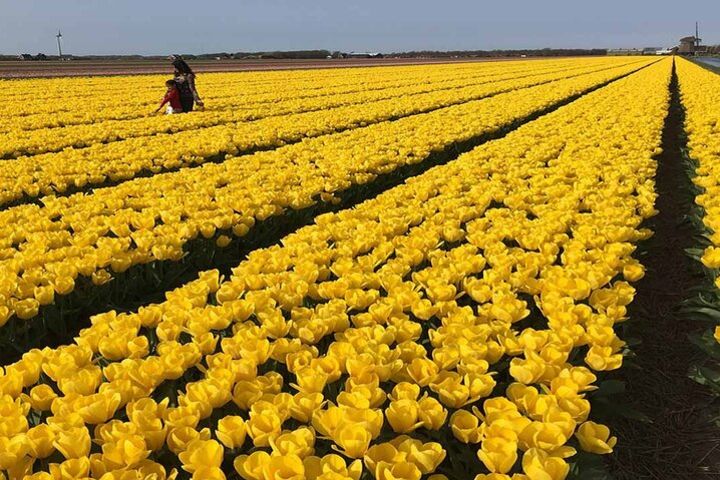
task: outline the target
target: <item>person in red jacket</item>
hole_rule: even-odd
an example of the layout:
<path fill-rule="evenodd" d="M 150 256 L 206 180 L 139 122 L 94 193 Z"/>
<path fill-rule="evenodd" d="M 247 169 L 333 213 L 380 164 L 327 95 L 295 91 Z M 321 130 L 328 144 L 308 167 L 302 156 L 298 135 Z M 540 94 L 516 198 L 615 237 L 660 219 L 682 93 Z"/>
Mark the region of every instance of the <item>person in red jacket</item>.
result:
<path fill-rule="evenodd" d="M 167 114 L 182 113 L 183 111 L 182 105 L 180 99 L 180 93 L 174 80 L 166 80 L 167 91 L 160 105 L 155 112 L 156 113 L 160 111 L 166 104 L 169 104 L 166 112 Z"/>

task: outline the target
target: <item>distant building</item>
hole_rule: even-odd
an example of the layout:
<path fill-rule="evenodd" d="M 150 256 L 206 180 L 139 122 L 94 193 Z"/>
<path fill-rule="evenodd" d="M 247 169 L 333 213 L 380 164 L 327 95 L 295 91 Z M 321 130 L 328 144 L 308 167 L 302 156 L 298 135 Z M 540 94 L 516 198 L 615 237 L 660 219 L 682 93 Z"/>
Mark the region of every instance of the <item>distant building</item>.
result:
<path fill-rule="evenodd" d="M 695 36 L 688 36 L 680 39 L 680 44 L 676 47 L 679 54 L 684 55 L 692 55 L 708 53 L 709 51 L 709 47 L 701 44 L 701 39 Z"/>
<path fill-rule="evenodd" d="M 678 53 L 683 54 L 691 54 L 695 53 L 696 49 L 696 45 L 699 44 L 699 40 L 694 36 L 688 36 L 680 39 L 680 43 L 678 47 Z"/>
<path fill-rule="evenodd" d="M 607 49 L 607 55 L 614 56 L 620 56 L 627 55 L 625 56 L 636 55 L 643 55 L 643 50 L 636 48 L 630 48 L 626 49 Z"/>
<path fill-rule="evenodd" d="M 647 47 L 642 50 L 642 55 L 654 55 L 659 51 L 662 49 L 659 47 Z"/>

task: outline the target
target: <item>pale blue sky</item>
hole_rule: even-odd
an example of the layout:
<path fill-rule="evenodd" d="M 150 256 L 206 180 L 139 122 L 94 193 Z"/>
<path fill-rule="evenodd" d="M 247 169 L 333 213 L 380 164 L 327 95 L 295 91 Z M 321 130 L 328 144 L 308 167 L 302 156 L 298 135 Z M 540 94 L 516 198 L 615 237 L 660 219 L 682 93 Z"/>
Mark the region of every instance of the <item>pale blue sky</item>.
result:
<path fill-rule="evenodd" d="M 528 1 L 414 0 L 318 0 L 314 1 L 286 0 L 169 0 L 0 0 L 0 54 L 56 52 L 54 33 L 61 27 L 64 35 L 64 51 L 69 54 L 154 54 L 309 49 L 335 49 L 347 51 L 382 51 L 566 47 L 570 48 L 672 46 L 682 36 L 693 33 L 695 19 L 701 21 L 701 35 L 707 43 L 720 43 L 720 0 L 672 1 L 595 0 L 591 2 L 563 0 Z"/>

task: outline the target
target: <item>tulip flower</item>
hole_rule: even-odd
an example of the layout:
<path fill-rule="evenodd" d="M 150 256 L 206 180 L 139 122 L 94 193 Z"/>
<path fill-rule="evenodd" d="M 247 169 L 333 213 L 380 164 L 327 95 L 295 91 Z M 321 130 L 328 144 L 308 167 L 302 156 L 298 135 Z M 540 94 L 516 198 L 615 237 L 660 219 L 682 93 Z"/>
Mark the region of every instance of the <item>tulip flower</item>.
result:
<path fill-rule="evenodd" d="M 376 479 L 383 480 L 420 480 L 422 473 L 415 464 L 408 462 L 401 462 L 390 464 L 384 462 L 380 462 L 377 467 L 374 473 Z"/>
<path fill-rule="evenodd" d="M 74 427 L 74 428 L 59 430 L 52 445 L 68 460 L 85 457 L 89 454 L 91 445 L 91 439 L 87 428 L 83 427 Z"/>
<path fill-rule="evenodd" d="M 210 436 L 209 430 L 204 429 L 199 432 L 191 427 L 182 426 L 169 429 L 167 436 L 167 444 L 169 449 L 174 453 L 178 454 L 186 450 L 190 443 L 199 440 L 208 440 Z"/>
<path fill-rule="evenodd" d="M 610 437 L 610 431 L 607 426 L 588 421 L 579 426 L 575 434 L 578 439 L 583 450 L 591 453 L 600 454 L 607 454 L 612 453 L 614 447 L 617 442 L 617 437 Z"/>
<path fill-rule="evenodd" d="M 23 458 L 28 452 L 32 448 L 32 444 L 28 445 L 23 436 L 19 435 L 11 438 L 7 437 L 0 437 L 0 469 L 5 470 L 12 468 L 21 462 Z"/>
<path fill-rule="evenodd" d="M 481 448 L 478 452 L 478 457 L 489 470 L 494 473 L 507 473 L 513 466 L 517 459 L 517 455 L 518 445 L 516 441 L 508 441 L 507 439 L 498 437 L 492 437 L 483 440 Z"/>
<path fill-rule="evenodd" d="M 270 444 L 274 454 L 286 456 L 291 455 L 297 456 L 302 459 L 313 454 L 315 442 L 315 434 L 313 430 L 304 426 L 294 431 L 282 434 L 275 438 L 270 438 Z"/>
<path fill-rule="evenodd" d="M 293 455 L 272 456 L 263 467 L 263 473 L 264 479 L 271 480 L 303 480 L 305 477 L 305 470 L 303 462 L 300 457 Z"/>
<path fill-rule="evenodd" d="M 125 468 L 133 468 L 148 456 L 150 452 L 146 447 L 144 439 L 138 435 L 128 435 L 113 443 L 109 442 L 102 445 L 103 455 L 103 459 L 107 464 L 112 465 L 114 469 Z"/>
<path fill-rule="evenodd" d="M 416 400 L 403 399 L 397 401 L 391 402 L 390 406 L 386 409 L 385 414 L 390 425 L 396 433 L 407 433 L 420 427 L 423 423 L 418 421 L 419 413 L 419 406 Z"/>
<path fill-rule="evenodd" d="M 43 459 L 49 457 L 55 450 L 53 443 L 56 437 L 56 433 L 46 424 L 40 424 L 28 431 L 26 436 L 32 456 L 39 459 Z"/>
<path fill-rule="evenodd" d="M 557 457 L 553 457 L 544 451 L 535 448 L 531 448 L 524 453 L 522 460 L 522 465 L 524 473 L 532 480 L 564 480 L 569 472 L 569 465 L 561 458 Z"/>
<path fill-rule="evenodd" d="M 236 471 L 244 480 L 264 480 L 264 471 L 265 467 L 269 462 L 271 458 L 269 454 L 261 450 L 258 450 L 249 455 L 241 455 L 235 458 L 233 465 Z"/>
<path fill-rule="evenodd" d="M 188 472 L 192 473 L 201 468 L 220 468 L 223 459 L 224 449 L 220 444 L 213 440 L 194 440 L 187 445 L 187 449 L 178 455 L 179 460 L 183 463 L 183 469 Z"/>
<path fill-rule="evenodd" d="M 431 397 L 425 397 L 418 402 L 418 415 L 423 427 L 432 430 L 439 430 L 445 423 L 448 413 L 439 401 Z"/>
<path fill-rule="evenodd" d="M 333 434 L 332 438 L 343 454 L 351 458 L 361 458 L 367 450 L 372 439 L 372 435 L 367 429 L 356 425 L 350 424 L 341 427 Z"/>
<path fill-rule="evenodd" d="M 228 416 L 219 420 L 216 432 L 217 439 L 229 449 L 234 449 L 240 447 L 244 442 L 246 435 L 246 429 L 244 420 L 238 416 Z"/>
<path fill-rule="evenodd" d="M 454 437 L 464 443 L 478 443 L 481 437 L 481 433 L 479 425 L 479 418 L 466 410 L 461 409 L 454 412 L 450 419 L 450 424 Z"/>

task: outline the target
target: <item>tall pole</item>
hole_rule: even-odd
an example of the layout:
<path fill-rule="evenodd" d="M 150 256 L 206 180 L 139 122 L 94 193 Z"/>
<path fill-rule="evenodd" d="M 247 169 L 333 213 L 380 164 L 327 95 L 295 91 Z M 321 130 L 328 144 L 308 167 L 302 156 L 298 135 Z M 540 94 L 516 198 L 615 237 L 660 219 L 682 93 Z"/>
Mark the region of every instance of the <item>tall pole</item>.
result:
<path fill-rule="evenodd" d="M 698 22 L 696 20 L 696 33 L 695 37 L 696 41 L 696 50 L 698 49 L 700 45 L 699 30 Z"/>
<path fill-rule="evenodd" d="M 60 30 L 58 30 L 58 34 L 56 36 L 58 48 L 58 51 L 59 59 L 62 60 L 62 56 L 61 41 L 62 35 Z"/>

